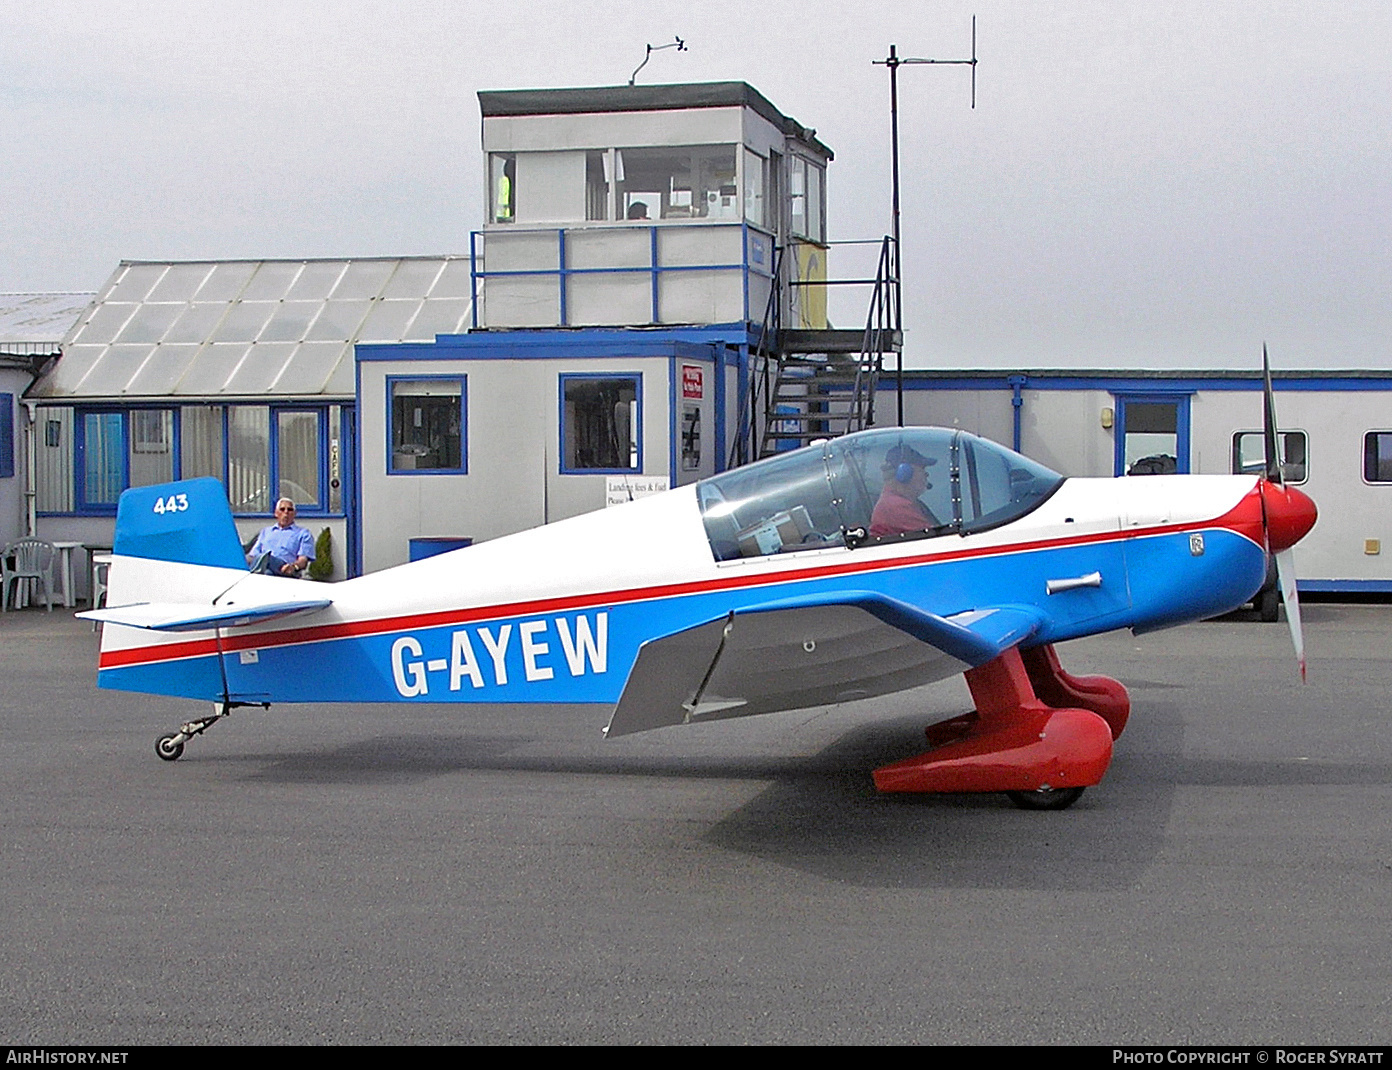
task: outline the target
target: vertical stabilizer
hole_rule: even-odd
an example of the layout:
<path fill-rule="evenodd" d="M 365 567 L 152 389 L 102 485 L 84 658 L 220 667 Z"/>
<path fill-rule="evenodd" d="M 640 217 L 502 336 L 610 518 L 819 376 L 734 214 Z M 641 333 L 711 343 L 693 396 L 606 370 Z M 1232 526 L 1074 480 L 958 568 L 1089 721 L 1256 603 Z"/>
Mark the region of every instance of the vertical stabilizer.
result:
<path fill-rule="evenodd" d="M 213 478 L 201 478 L 126 490 L 119 499 L 113 550 L 114 555 L 164 561 L 245 570 L 246 562 L 224 489 L 220 481 Z"/>

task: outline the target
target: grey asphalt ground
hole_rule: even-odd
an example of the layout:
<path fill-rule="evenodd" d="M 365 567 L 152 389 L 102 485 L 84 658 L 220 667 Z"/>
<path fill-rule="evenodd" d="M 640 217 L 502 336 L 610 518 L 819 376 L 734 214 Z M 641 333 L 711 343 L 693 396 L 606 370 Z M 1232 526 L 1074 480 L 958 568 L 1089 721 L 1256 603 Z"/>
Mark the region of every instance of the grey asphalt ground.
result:
<path fill-rule="evenodd" d="M 1133 715 L 1106 780 L 1066 813 L 1022 813 L 1000 796 L 876 797 L 869 770 L 923 749 L 922 725 L 969 708 L 961 678 L 889 699 L 602 741 L 605 708 L 322 706 L 239 713 L 193 742 L 177 764 L 156 759 L 152 741 L 204 706 L 95 689 L 95 636 L 65 613 L 30 610 L 0 618 L 0 1044 L 328 1043 L 333 1042 L 921 1042 L 1161 1044 L 1382 1044 L 1392 1038 L 1392 656 L 1392 606 L 1307 605 L 1310 683 L 1300 686 L 1284 625 L 1217 621 L 1138 638 L 1123 632 L 1062 647 L 1066 668 L 1115 674 L 1132 689 Z"/>

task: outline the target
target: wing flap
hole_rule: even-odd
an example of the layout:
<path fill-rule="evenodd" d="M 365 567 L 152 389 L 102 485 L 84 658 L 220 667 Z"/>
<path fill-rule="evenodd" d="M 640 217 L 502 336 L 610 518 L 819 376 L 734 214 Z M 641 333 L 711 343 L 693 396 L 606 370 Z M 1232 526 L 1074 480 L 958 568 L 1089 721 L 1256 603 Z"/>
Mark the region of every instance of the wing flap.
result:
<path fill-rule="evenodd" d="M 605 734 L 611 737 L 668 725 L 823 705 L 886 694 L 939 680 L 986 662 L 1034 634 L 1042 620 L 1032 607 L 989 607 L 945 618 L 877 593 L 852 591 L 766 603 L 734 610 L 727 615 L 642 644 L 637 659 Z"/>
<path fill-rule="evenodd" d="M 238 627 L 261 623 L 294 614 L 318 611 L 332 604 L 331 599 L 311 599 L 250 605 L 219 605 L 179 603 L 138 603 L 77 613 L 77 618 L 158 631 L 177 632 L 207 630 L 217 627 Z"/>

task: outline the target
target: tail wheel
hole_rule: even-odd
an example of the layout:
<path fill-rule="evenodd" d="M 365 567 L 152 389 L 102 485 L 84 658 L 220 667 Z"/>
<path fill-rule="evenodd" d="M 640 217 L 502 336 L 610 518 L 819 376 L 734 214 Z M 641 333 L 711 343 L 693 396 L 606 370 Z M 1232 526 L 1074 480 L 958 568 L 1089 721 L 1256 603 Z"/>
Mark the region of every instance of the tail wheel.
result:
<path fill-rule="evenodd" d="M 1044 788 L 1033 791 L 1012 791 L 1007 793 L 1012 802 L 1021 809 L 1040 811 L 1051 810 L 1063 810 L 1074 804 L 1081 796 L 1085 789 L 1080 787 L 1056 789 Z"/>
<path fill-rule="evenodd" d="M 183 742 L 178 739 L 178 734 L 170 734 L 161 737 L 155 742 L 155 753 L 162 759 L 168 761 L 175 761 L 182 755 L 184 748 Z"/>

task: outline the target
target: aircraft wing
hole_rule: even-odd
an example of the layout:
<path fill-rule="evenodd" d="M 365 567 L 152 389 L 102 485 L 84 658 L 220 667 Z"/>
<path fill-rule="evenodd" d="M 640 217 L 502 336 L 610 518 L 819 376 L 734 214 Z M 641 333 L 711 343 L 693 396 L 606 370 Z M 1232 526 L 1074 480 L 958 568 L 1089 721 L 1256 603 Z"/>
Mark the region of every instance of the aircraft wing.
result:
<path fill-rule="evenodd" d="M 245 605 L 226 605 L 175 603 L 138 603 L 77 613 L 78 618 L 151 630 L 176 632 L 206 630 L 217 627 L 235 627 L 265 622 L 294 614 L 320 610 L 332 604 L 330 599 L 303 600 Z"/>
<path fill-rule="evenodd" d="M 939 680 L 985 663 L 1036 633 L 1043 619 L 1038 610 L 1027 606 L 986 607 L 943 618 L 879 593 L 850 591 L 830 598 L 820 596 L 776 601 L 733 610 L 723 616 L 643 643 L 605 735 L 612 737 L 668 725 L 823 705 L 886 694 Z"/>

